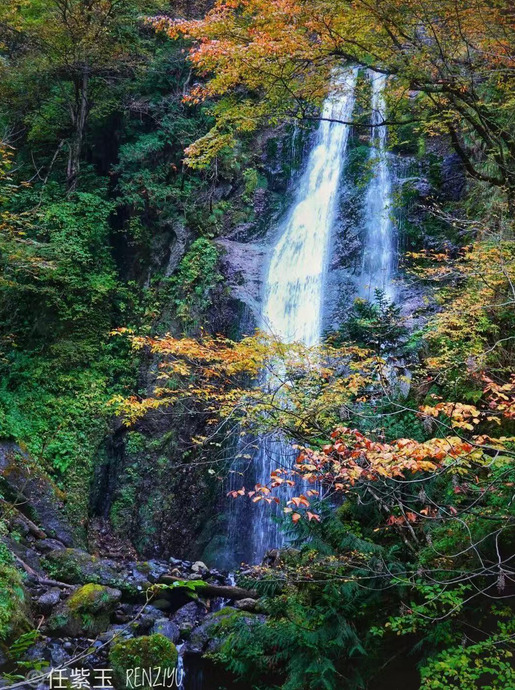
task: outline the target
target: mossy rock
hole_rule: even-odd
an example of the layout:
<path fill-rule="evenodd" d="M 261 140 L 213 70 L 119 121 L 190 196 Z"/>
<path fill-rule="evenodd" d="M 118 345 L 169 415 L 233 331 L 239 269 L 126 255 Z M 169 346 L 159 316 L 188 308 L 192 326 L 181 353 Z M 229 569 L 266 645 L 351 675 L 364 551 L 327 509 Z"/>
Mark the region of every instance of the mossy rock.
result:
<path fill-rule="evenodd" d="M 209 614 L 205 618 L 203 623 L 192 631 L 188 643 L 188 651 L 199 654 L 217 654 L 220 650 L 227 635 L 232 633 L 236 626 L 241 625 L 249 628 L 255 625 L 259 625 L 265 622 L 266 617 L 263 615 L 240 610 L 230 606 L 226 606 L 219 611 Z"/>
<path fill-rule="evenodd" d="M 176 668 L 178 659 L 178 654 L 175 644 L 161 634 L 157 633 L 148 636 L 144 636 L 117 642 L 112 646 L 109 656 L 109 661 L 114 674 L 115 686 L 121 689 L 126 687 L 127 670 L 136 668 L 149 669 L 161 668 L 161 675 L 166 670 L 172 670 Z M 149 690 L 148 686 L 142 685 L 140 690 Z"/>
<path fill-rule="evenodd" d="M 10 555 L 5 545 L 0 544 L 0 641 L 7 644 L 32 628 L 31 619 L 21 573 L 12 565 L 8 562 Z"/>
<path fill-rule="evenodd" d="M 148 578 L 150 567 L 148 563 L 137 563 L 126 566 L 111 559 L 99 558 L 79 549 L 68 548 L 51 551 L 45 556 L 42 563 L 49 575 L 66 583 L 75 584 L 95 583 L 110 586 L 119 589 L 132 598 L 138 598 L 143 597 L 146 590 L 151 584 Z"/>
<path fill-rule="evenodd" d="M 90 583 L 77 589 L 58 609 L 49 619 L 48 624 L 50 630 L 74 637 L 84 635 L 97 635 L 106 630 L 110 622 L 110 618 L 114 608 L 121 598 L 121 592 L 116 589 Z"/>
<path fill-rule="evenodd" d="M 226 606 L 212 614 L 212 619 L 218 619 L 228 617 L 226 616 L 241 615 L 242 612 L 230 606 Z"/>
<path fill-rule="evenodd" d="M 85 552 L 78 549 L 68 548 L 51 551 L 47 554 L 43 561 L 47 571 L 51 575 L 56 577 L 65 582 L 73 584 L 84 584 L 88 582 L 96 582 L 102 584 L 109 584 L 119 576 L 112 563 L 106 559 L 100 559 Z"/>

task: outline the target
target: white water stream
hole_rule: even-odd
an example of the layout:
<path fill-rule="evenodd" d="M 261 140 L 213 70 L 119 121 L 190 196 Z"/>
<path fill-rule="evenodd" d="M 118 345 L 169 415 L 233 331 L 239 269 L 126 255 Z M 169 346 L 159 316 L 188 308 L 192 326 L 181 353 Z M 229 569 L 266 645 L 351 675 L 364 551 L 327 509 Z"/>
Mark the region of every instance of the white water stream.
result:
<path fill-rule="evenodd" d="M 372 113 L 371 122 L 375 126 L 372 131 L 372 145 L 370 155 L 372 166 L 372 177 L 367 189 L 366 200 L 365 232 L 364 234 L 365 242 L 361 275 L 359 283 L 360 296 L 368 300 L 373 300 L 376 288 L 382 291 L 390 302 L 394 297 L 393 277 L 395 256 L 395 240 L 392 216 L 392 179 L 387 156 L 387 126 L 379 124 L 385 120 L 385 99 L 386 75 L 371 72 L 370 76 L 372 84 L 372 97 L 371 101 Z"/>
<path fill-rule="evenodd" d="M 322 339 L 324 302 L 329 254 L 344 177 L 350 126 L 342 123 L 351 121 L 355 102 L 355 90 L 358 70 L 352 68 L 341 72 L 333 91 L 324 103 L 321 121 L 305 169 L 298 182 L 291 207 L 278 231 L 278 239 L 272 249 L 266 277 L 260 328 L 284 342 L 299 342 L 309 347 L 317 345 Z M 379 124 L 384 120 L 386 77 L 371 72 L 372 92 L 372 122 L 370 160 L 372 176 L 365 192 L 363 224 L 364 247 L 361 271 L 357 281 L 357 292 L 362 298 L 373 299 L 375 289 L 380 288 L 390 300 L 394 297 L 393 281 L 396 255 L 394 225 L 391 217 L 392 195 L 392 180 L 387 154 L 387 128 Z M 233 505 L 229 513 L 228 548 L 229 560 L 259 563 L 267 549 L 284 546 L 284 538 L 269 506 L 262 501 L 255 505 L 250 526 Z M 255 482 L 269 484 L 271 471 L 280 467 L 291 467 L 295 456 L 290 444 L 277 436 L 257 439 L 258 448 L 253 454 Z M 277 376 L 268 374 L 263 382 L 271 391 L 278 387 Z M 239 488 L 243 474 L 235 467 L 234 488 Z"/>
<path fill-rule="evenodd" d="M 284 342 L 299 342 L 312 347 L 321 341 L 325 282 L 331 236 L 336 216 L 342 175 L 345 165 L 350 126 L 341 123 L 350 121 L 352 116 L 357 69 L 348 69 L 336 80 L 334 91 L 325 101 L 320 125 L 304 172 L 299 181 L 292 206 L 279 232 L 279 238 L 272 252 L 266 280 L 262 312 L 261 329 Z M 291 446 L 279 438 L 262 439 L 255 460 L 257 483 L 268 484 L 271 471 L 279 467 L 291 466 L 292 456 Z M 270 517 L 270 507 L 265 505 L 253 519 L 252 549 L 254 561 L 259 561 L 268 548 L 279 546 L 284 542 L 278 526 Z M 269 378 L 266 382 L 272 387 L 277 383 Z"/>
<path fill-rule="evenodd" d="M 344 73 L 338 80 L 334 91 L 327 99 L 323 107 L 322 120 L 317 134 L 317 138 L 298 186 L 293 203 L 272 253 L 267 275 L 262 314 L 262 329 L 287 342 L 301 342 L 308 346 L 316 345 L 321 338 L 324 288 L 329 246 L 336 213 L 341 176 L 345 163 L 349 126 L 329 120 L 349 121 L 352 116 L 357 70 L 353 69 Z"/>

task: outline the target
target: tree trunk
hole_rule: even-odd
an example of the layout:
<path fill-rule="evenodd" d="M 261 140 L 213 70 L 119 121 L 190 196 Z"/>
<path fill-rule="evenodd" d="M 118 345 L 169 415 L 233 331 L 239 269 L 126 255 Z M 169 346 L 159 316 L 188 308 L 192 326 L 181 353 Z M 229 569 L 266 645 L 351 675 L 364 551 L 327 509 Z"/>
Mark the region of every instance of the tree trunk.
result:
<path fill-rule="evenodd" d="M 69 147 L 69 152 L 67 170 L 67 186 L 69 192 L 74 191 L 77 185 L 80 168 L 80 162 L 84 137 L 89 109 L 88 95 L 89 77 L 89 68 L 85 66 L 75 84 L 75 102 L 71 109 L 71 120 L 74 131 L 72 137 Z"/>
<path fill-rule="evenodd" d="M 233 600 L 238 600 L 252 598 L 257 598 L 257 593 L 253 590 L 248 590 L 235 586 L 226 586 L 207 583 L 199 580 L 194 582 L 199 582 L 197 593 L 203 595 L 210 597 L 218 597 Z M 159 578 L 159 583 L 170 585 L 174 585 L 175 583 L 185 581 L 181 578 L 168 575 L 164 575 Z"/>

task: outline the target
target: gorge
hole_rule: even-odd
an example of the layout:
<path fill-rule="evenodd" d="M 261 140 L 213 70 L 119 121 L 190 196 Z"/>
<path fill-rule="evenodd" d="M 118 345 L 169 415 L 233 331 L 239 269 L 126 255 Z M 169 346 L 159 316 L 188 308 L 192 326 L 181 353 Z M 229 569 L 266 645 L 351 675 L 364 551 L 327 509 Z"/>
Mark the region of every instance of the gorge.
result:
<path fill-rule="evenodd" d="M 514 250 L 515 146 L 513 83 L 515 43 L 512 6 L 506 1 L 329 0 L 5 0 L 0 7 L 0 688 L 47 690 L 59 687 L 129 690 L 136 675 L 147 690 L 160 678 L 183 690 L 504 690 L 515 687 L 515 505 Z"/>

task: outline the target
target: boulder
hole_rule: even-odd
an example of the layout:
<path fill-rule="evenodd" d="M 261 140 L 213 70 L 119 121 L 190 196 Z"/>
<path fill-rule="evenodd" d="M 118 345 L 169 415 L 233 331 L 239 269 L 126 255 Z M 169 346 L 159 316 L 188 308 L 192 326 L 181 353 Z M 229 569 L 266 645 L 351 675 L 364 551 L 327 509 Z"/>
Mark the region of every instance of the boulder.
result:
<path fill-rule="evenodd" d="M 182 636 L 188 635 L 194 628 L 201 624 L 207 613 L 205 606 L 204 606 L 197 602 L 191 602 L 181 607 L 171 618 L 171 619 L 178 627 Z"/>
<path fill-rule="evenodd" d="M 234 606 L 235 608 L 243 611 L 254 612 L 258 603 L 256 599 L 250 598 L 246 598 L 239 600 L 235 601 Z"/>
<path fill-rule="evenodd" d="M 206 573 L 210 570 L 209 569 L 206 565 L 206 564 L 201 561 L 195 561 L 191 567 L 191 570 L 195 573 Z"/>
<path fill-rule="evenodd" d="M 193 630 L 190 635 L 186 645 L 186 651 L 190 654 L 195 654 L 216 653 L 219 649 L 225 635 L 226 631 L 239 621 L 243 621 L 246 627 L 250 627 L 264 623 L 266 619 L 265 615 L 253 614 L 228 606 L 216 612 L 207 615 L 201 625 Z"/>
<path fill-rule="evenodd" d="M 38 541 L 37 545 L 38 551 L 44 553 L 48 553 L 55 550 L 62 550 L 66 548 L 64 544 L 56 539 L 46 538 Z"/>
<path fill-rule="evenodd" d="M 66 635 L 73 637 L 98 635 L 109 627 L 111 615 L 121 598 L 121 591 L 110 587 L 89 583 L 79 588 L 64 602 L 57 608 L 48 621 L 48 628 L 52 633 Z"/>
<path fill-rule="evenodd" d="M 118 641 L 113 644 L 109 654 L 109 663 L 114 675 L 115 688 L 138 687 L 142 690 L 148 690 L 153 685 L 148 678 L 131 676 L 137 669 L 155 672 L 159 669 L 160 683 L 166 687 L 172 687 L 172 675 L 177 666 L 178 654 L 175 644 L 161 634 L 154 634 L 126 640 Z"/>
<path fill-rule="evenodd" d="M 42 613 L 46 614 L 50 613 L 53 608 L 60 602 L 60 588 L 54 587 L 49 590 L 40 596 L 37 600 L 37 604 L 38 608 Z"/>
<path fill-rule="evenodd" d="M 137 630 L 138 634 L 145 634 L 153 627 L 156 621 L 163 618 L 163 614 L 161 610 L 154 606 L 148 605 L 133 623 L 133 627 Z"/>
<path fill-rule="evenodd" d="M 142 597 L 144 592 L 150 585 L 152 580 L 160 574 L 160 568 L 153 573 L 146 563 L 127 563 L 105 558 L 99 558 L 79 549 L 66 548 L 49 551 L 43 560 L 43 564 L 51 575 L 64 582 L 74 584 L 96 583 L 113 587 L 119 589 L 135 598 Z"/>
<path fill-rule="evenodd" d="M 174 622 L 166 618 L 160 618 L 154 622 L 151 632 L 153 634 L 160 634 L 170 640 L 174 643 L 177 643 L 180 637 L 180 630 L 178 625 Z"/>
<path fill-rule="evenodd" d="M 64 513 L 63 497 L 50 479 L 17 444 L 3 441 L 0 445 L 0 485 L 4 487 L 6 496 L 31 513 L 30 517 L 39 525 L 48 537 L 55 538 L 67 546 L 73 546 L 75 541 L 72 527 Z"/>
<path fill-rule="evenodd" d="M 122 640 L 133 639 L 135 636 L 134 632 L 130 629 L 130 626 L 119 624 L 115 624 L 109 626 L 107 630 L 99 635 L 97 639 L 101 644 L 108 643 L 115 641 L 117 642 Z"/>

